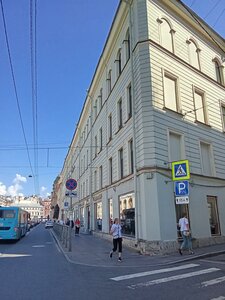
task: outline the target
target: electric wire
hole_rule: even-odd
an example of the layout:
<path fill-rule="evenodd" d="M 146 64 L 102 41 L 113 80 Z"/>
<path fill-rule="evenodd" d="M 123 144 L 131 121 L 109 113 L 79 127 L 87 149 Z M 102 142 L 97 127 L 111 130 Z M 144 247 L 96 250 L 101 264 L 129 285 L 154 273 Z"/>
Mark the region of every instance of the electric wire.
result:
<path fill-rule="evenodd" d="M 13 84 L 15 96 L 16 98 L 16 102 L 18 110 L 20 122 L 22 130 L 24 140 L 26 148 L 27 155 L 29 163 L 29 166 L 32 174 L 34 177 L 34 172 L 32 167 L 30 155 L 26 136 L 25 131 L 20 104 L 18 95 L 16 81 L 13 66 L 10 48 L 7 30 L 6 20 L 5 17 L 3 4 L 3 0 L 0 0 L 2 16 L 3 19 L 4 31 L 6 42 L 8 57 L 9 57 L 10 69 L 12 77 Z"/>
<path fill-rule="evenodd" d="M 208 31 L 202 24 L 195 15 L 192 11 L 192 10 L 187 7 L 181 0 L 177 0 L 185 9 L 191 16 L 199 25 L 207 34 L 211 39 L 219 48 L 225 55 L 225 49 L 222 48 L 219 44 Z"/>
<path fill-rule="evenodd" d="M 218 5 L 221 1 L 222 0 L 218 0 L 215 4 L 210 10 L 204 18 L 205 19 L 209 16 Z"/>
<path fill-rule="evenodd" d="M 31 74 L 32 96 L 32 112 L 33 128 L 33 132 L 34 154 L 34 167 L 35 175 L 33 179 L 34 180 L 35 190 L 36 195 L 40 194 L 39 193 L 39 185 L 38 162 L 38 121 L 37 88 L 37 28 L 36 24 L 37 22 L 37 4 L 36 0 L 30 0 L 30 42 L 31 70 Z"/>

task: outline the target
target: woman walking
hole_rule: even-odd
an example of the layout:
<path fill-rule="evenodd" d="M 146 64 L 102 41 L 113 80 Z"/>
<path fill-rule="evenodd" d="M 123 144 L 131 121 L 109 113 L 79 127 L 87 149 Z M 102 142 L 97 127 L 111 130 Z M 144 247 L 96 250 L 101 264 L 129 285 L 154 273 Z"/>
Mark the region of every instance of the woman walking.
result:
<path fill-rule="evenodd" d="M 113 252 L 116 252 L 118 246 L 118 261 L 121 262 L 122 260 L 121 256 L 122 254 L 122 242 L 121 225 L 119 223 L 119 219 L 117 218 L 116 217 L 110 231 L 110 235 L 111 233 L 113 237 L 113 248 L 111 252 L 110 250 L 110 258 L 112 258 Z"/>

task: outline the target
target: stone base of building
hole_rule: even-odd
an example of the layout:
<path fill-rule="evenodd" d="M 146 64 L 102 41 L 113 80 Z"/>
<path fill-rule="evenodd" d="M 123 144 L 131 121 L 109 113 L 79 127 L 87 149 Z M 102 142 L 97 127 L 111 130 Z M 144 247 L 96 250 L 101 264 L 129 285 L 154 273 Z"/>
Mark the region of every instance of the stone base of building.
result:
<path fill-rule="evenodd" d="M 136 239 L 135 238 L 123 236 L 123 244 L 144 255 L 151 255 L 149 256 L 158 255 L 164 255 L 171 254 L 177 252 L 178 249 L 181 242 L 182 241 L 150 241 L 142 240 L 136 241 Z M 196 239 L 194 238 L 192 239 L 193 249 L 225 243 L 225 236 L 216 236 L 212 237 Z M 107 239 L 111 241 L 112 240 L 112 236 L 108 234 L 101 232 L 95 232 L 94 230 L 93 234 L 102 238 L 103 238 Z"/>

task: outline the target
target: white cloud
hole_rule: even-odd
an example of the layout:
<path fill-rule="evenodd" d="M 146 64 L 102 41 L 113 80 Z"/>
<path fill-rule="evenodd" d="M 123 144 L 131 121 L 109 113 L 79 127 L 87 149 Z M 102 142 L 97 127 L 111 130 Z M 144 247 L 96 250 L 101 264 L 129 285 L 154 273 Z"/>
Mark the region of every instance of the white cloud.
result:
<path fill-rule="evenodd" d="M 5 196 L 7 193 L 7 189 L 5 185 L 1 182 L 0 183 L 0 195 L 1 195 Z"/>
<path fill-rule="evenodd" d="M 19 182 L 27 182 L 27 181 L 26 177 L 24 177 L 18 174 L 16 174 L 16 176 L 14 180 L 13 181 L 16 185 L 18 183 L 19 185 Z"/>
<path fill-rule="evenodd" d="M 46 187 L 42 186 L 41 188 L 41 192 L 43 193 L 48 189 Z"/>
<path fill-rule="evenodd" d="M 7 195 L 14 196 L 23 196 L 23 193 L 20 192 L 23 190 L 23 185 L 22 187 L 21 183 L 26 183 L 27 181 L 26 177 L 21 176 L 20 174 L 16 174 L 16 176 L 13 180 L 13 185 L 9 186 L 7 189 Z"/>

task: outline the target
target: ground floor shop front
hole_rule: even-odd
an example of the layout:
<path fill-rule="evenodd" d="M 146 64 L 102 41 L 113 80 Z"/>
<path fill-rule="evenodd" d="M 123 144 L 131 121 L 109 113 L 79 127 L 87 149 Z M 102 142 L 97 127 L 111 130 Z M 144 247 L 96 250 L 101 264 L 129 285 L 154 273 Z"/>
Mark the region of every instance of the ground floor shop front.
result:
<path fill-rule="evenodd" d="M 108 238 L 110 228 L 113 222 L 114 218 L 118 217 L 121 223 L 124 242 L 133 247 L 137 248 L 143 253 L 153 254 L 156 253 L 169 253 L 177 250 L 180 239 L 181 238 L 178 223 L 179 219 L 185 211 L 188 214 L 194 247 L 199 247 L 209 245 L 216 243 L 221 243 L 225 241 L 225 185 L 223 180 L 196 176 L 192 176 L 190 183 L 189 204 L 176 204 L 174 193 L 174 184 L 170 179 L 169 174 L 155 170 L 151 172 L 139 174 L 137 178 L 136 191 L 134 188 L 134 178 L 129 178 L 117 185 L 93 194 L 91 198 L 80 199 L 73 207 L 73 219 L 79 218 L 81 222 L 81 232 L 89 233 L 93 232 L 98 233 Z"/>

